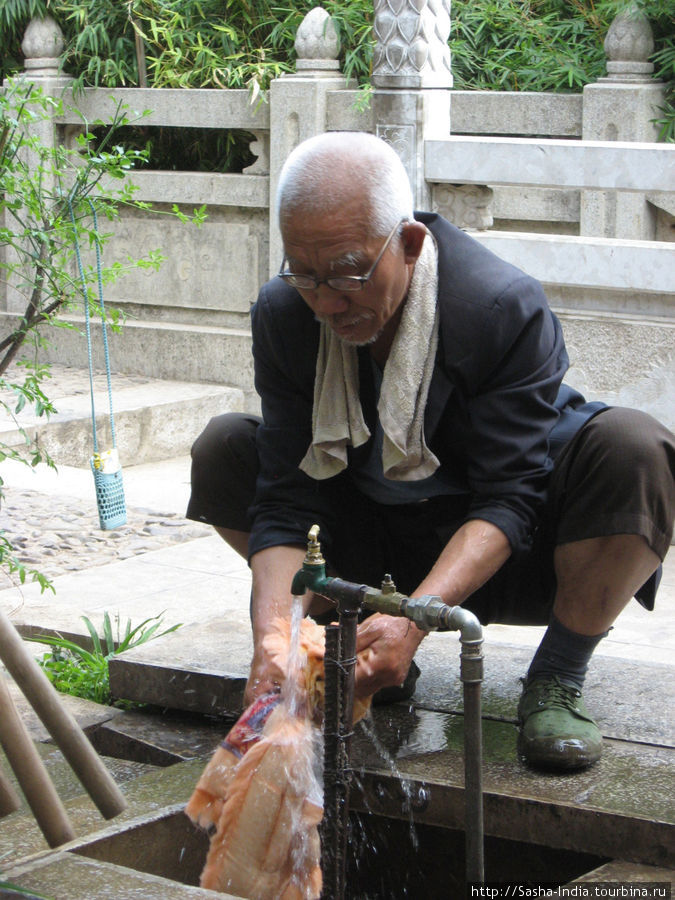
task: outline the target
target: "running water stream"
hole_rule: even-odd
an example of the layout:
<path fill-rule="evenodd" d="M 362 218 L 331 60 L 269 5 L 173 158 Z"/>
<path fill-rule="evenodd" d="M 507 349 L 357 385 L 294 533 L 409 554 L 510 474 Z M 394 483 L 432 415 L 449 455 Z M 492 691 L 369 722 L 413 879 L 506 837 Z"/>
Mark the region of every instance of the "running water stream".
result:
<path fill-rule="evenodd" d="M 289 715 L 298 716 L 306 714 L 306 710 L 301 709 L 301 702 L 306 707 L 306 700 L 301 689 L 303 666 L 306 662 L 306 655 L 302 653 L 300 638 L 303 615 L 303 597 L 295 595 L 293 599 L 291 611 L 291 625 L 286 676 L 282 686 L 282 701 L 286 705 Z"/>

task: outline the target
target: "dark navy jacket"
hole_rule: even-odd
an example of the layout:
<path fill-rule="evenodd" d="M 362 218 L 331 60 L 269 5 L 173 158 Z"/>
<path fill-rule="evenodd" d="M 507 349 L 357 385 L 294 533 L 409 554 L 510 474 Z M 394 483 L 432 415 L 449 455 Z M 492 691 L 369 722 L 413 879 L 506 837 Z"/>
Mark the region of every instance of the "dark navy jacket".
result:
<path fill-rule="evenodd" d="M 549 308 L 540 284 L 434 213 L 416 215 L 433 232 L 439 251 L 438 271 L 439 343 L 425 414 L 425 434 L 428 443 L 459 491 L 471 496 L 468 517 L 484 519 L 501 528 L 516 553 L 529 545 L 555 456 L 581 425 L 604 405 L 585 402 L 583 397 L 561 382 L 569 363 L 559 322 Z M 311 443 L 311 420 L 319 328 L 313 314 L 295 290 L 276 277 L 262 288 L 252 314 L 255 383 L 262 402 L 263 421 L 257 436 L 261 466 L 255 503 L 249 554 L 277 544 L 304 544 L 308 527 L 316 521 L 321 527 L 322 539 L 330 540 L 330 513 L 325 482 L 311 479 L 297 468 Z M 372 434 L 375 403 L 367 348 L 359 348 L 361 402 Z M 350 452 L 350 465 L 357 465 L 370 444 Z"/>

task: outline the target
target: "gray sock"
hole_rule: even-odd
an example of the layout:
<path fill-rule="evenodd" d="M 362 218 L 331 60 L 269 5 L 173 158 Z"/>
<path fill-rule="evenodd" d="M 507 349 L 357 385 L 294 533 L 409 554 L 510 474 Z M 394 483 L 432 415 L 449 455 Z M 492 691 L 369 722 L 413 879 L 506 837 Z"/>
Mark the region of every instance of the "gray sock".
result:
<path fill-rule="evenodd" d="M 569 630 L 552 615 L 548 627 L 536 652 L 527 674 L 527 680 L 544 675 L 553 675 L 581 690 L 583 686 L 589 661 L 598 643 L 608 632 L 593 636 L 581 635 Z"/>

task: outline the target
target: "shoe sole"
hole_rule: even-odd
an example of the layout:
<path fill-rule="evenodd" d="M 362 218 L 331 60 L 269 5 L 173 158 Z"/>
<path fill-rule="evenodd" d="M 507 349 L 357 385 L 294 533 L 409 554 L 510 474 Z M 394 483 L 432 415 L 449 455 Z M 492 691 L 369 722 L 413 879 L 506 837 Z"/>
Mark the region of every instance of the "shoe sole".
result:
<path fill-rule="evenodd" d="M 601 758 L 602 748 L 585 747 L 571 741 L 561 741 L 552 746 L 549 741 L 544 744 L 533 741 L 528 741 L 520 735 L 518 739 L 518 753 L 528 765 L 539 768 L 562 771 L 571 771 L 589 767 Z"/>

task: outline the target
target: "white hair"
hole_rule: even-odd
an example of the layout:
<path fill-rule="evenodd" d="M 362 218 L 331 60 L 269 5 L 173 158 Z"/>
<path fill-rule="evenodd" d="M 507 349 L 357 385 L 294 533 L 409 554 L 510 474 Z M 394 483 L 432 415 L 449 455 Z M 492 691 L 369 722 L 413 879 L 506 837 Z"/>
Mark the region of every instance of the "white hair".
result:
<path fill-rule="evenodd" d="M 413 219 L 413 200 L 411 186 L 404 166 L 393 148 L 381 139 L 365 132 L 327 132 L 308 139 L 296 147 L 288 157 L 281 171 L 277 190 L 276 211 L 280 227 L 295 212 L 306 214 L 328 214 L 339 208 L 342 203 L 355 197 L 362 198 L 371 222 L 372 236 L 385 236 L 402 218 Z"/>

